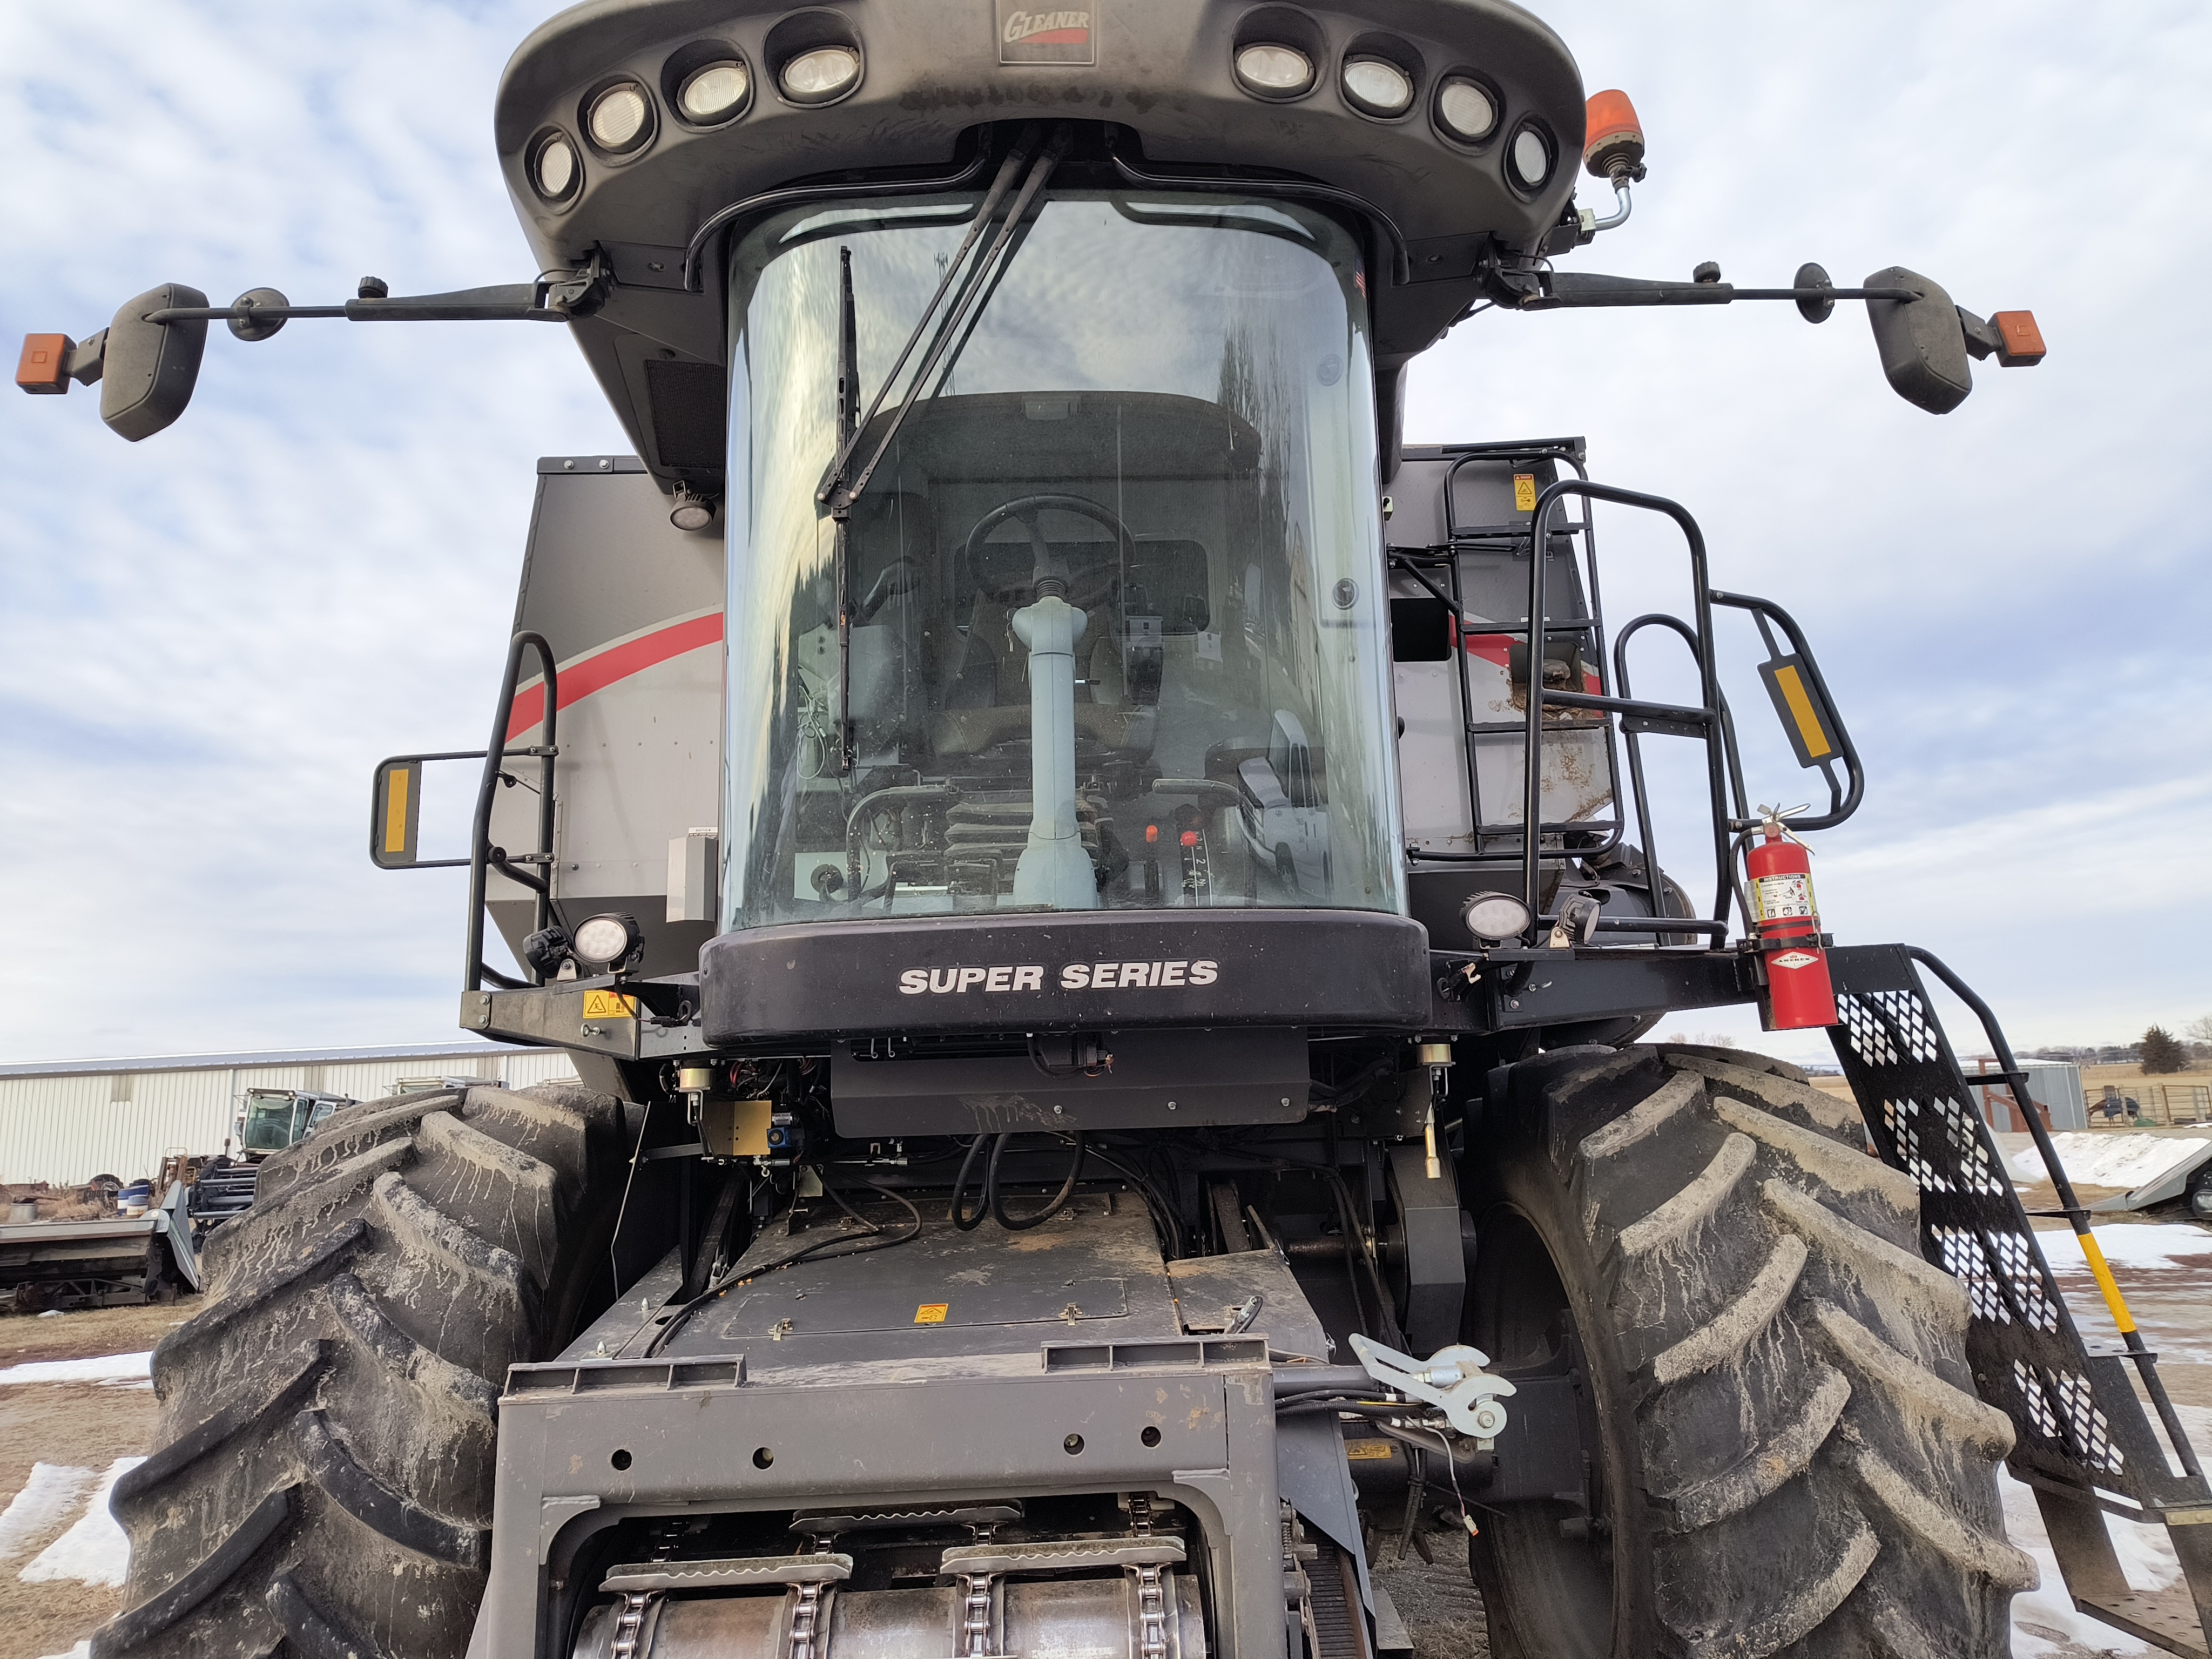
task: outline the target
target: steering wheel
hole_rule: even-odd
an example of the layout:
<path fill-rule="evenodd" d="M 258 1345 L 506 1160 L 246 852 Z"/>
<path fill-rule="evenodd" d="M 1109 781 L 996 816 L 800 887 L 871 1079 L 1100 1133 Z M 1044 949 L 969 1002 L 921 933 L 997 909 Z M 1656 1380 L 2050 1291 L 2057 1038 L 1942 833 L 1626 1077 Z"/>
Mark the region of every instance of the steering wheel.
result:
<path fill-rule="evenodd" d="M 979 519 L 963 542 L 963 555 L 979 582 L 996 589 L 997 584 L 983 583 L 982 550 L 989 534 L 1010 519 L 1020 521 L 1028 529 L 1033 557 L 1032 570 L 1043 554 L 1046 544 L 1038 525 L 1038 514 L 1044 510 L 1062 511 L 1085 517 L 1108 529 L 1115 536 L 1125 556 L 1133 552 L 1134 535 L 1114 512 L 1089 498 L 1072 495 L 1044 493 L 1018 497 L 995 507 Z"/>

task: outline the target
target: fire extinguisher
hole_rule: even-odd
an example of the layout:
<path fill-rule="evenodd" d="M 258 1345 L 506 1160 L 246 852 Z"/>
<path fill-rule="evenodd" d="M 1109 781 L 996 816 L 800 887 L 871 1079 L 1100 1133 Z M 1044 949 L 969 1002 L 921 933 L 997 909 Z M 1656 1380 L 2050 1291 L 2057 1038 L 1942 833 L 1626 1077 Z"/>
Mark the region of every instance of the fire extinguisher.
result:
<path fill-rule="evenodd" d="M 1767 991 L 1765 1028 L 1771 1031 L 1833 1026 L 1838 1019 L 1809 869 L 1809 850 L 1788 830 L 1774 811 L 1762 807 L 1761 841 L 1746 848 L 1752 921 L 1766 969 Z"/>

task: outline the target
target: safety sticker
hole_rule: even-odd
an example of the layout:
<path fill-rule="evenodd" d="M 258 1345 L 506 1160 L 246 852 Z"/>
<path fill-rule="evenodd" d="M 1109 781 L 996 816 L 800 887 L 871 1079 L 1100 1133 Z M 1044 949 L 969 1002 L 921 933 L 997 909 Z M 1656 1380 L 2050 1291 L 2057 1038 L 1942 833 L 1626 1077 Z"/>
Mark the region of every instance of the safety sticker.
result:
<path fill-rule="evenodd" d="M 1346 1457 L 1351 1461 L 1389 1461 L 1394 1455 L 1392 1443 L 1386 1439 L 1363 1439 L 1345 1441 Z"/>
<path fill-rule="evenodd" d="M 1816 913 L 1809 876 L 1802 873 L 1784 873 L 1759 877 L 1753 884 L 1753 900 L 1759 921 L 1810 918 Z"/>
<path fill-rule="evenodd" d="M 635 998 L 611 990 L 594 989 L 584 993 L 581 1016 L 586 1020 L 609 1019 L 635 1019 L 637 1013 L 637 1003 Z"/>
<path fill-rule="evenodd" d="M 913 1322 L 917 1325 L 934 1325 L 945 1323 L 950 1309 L 948 1304 L 927 1304 L 919 1305 Z"/>
<path fill-rule="evenodd" d="M 1515 510 L 1518 512 L 1533 512 L 1536 507 L 1537 493 L 1536 481 L 1534 475 L 1516 474 L 1513 477 Z"/>
<path fill-rule="evenodd" d="M 1796 969 L 1816 964 L 1819 960 L 1814 955 L 1801 951 L 1790 951 L 1771 957 L 1771 966 L 1790 969 Z"/>

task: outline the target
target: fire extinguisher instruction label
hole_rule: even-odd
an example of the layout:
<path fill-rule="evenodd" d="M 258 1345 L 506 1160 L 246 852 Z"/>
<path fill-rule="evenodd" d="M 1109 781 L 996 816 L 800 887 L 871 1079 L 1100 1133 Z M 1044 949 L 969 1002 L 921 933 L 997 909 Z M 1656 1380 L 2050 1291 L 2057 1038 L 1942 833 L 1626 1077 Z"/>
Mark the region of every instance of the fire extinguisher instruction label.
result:
<path fill-rule="evenodd" d="M 1753 901 L 1759 921 L 1814 917 L 1816 912 L 1809 875 L 1803 873 L 1783 873 L 1759 877 L 1753 883 Z"/>

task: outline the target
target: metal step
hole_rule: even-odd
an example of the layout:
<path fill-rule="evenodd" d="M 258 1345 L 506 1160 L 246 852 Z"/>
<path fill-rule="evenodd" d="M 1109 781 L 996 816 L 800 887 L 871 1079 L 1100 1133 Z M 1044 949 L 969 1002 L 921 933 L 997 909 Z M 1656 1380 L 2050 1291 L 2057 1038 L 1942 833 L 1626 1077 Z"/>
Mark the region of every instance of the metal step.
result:
<path fill-rule="evenodd" d="M 2126 1352 L 2088 1352 L 1928 995 L 1918 969 L 1926 966 L 1975 1012 L 2057 1188 L 2063 1211 L 2079 1230 L 2087 1224 L 2002 1035 L 1987 1006 L 1936 957 L 1914 947 L 1892 945 L 1835 948 L 1828 954 L 1840 1022 L 1829 1034 L 1880 1156 L 1920 1186 L 1923 1255 L 1963 1283 L 1972 1306 L 1966 1349 L 1979 1395 L 2013 1419 L 2017 1438 L 2007 1466 L 2034 1491 L 2063 1576 L 2079 1610 L 2179 1655 L 2212 1657 L 2212 1490 L 2157 1376 L 2155 1357 L 2136 1333 L 2116 1285 L 2100 1275 Z M 2102 1521 L 2106 1512 L 2166 1528 L 2184 1571 L 2184 1583 L 2154 1595 L 2128 1588 Z M 2135 1391 L 2138 1381 L 2159 1415 L 2155 1426 Z M 2094 1268 L 2103 1261 L 2084 1241 Z"/>

